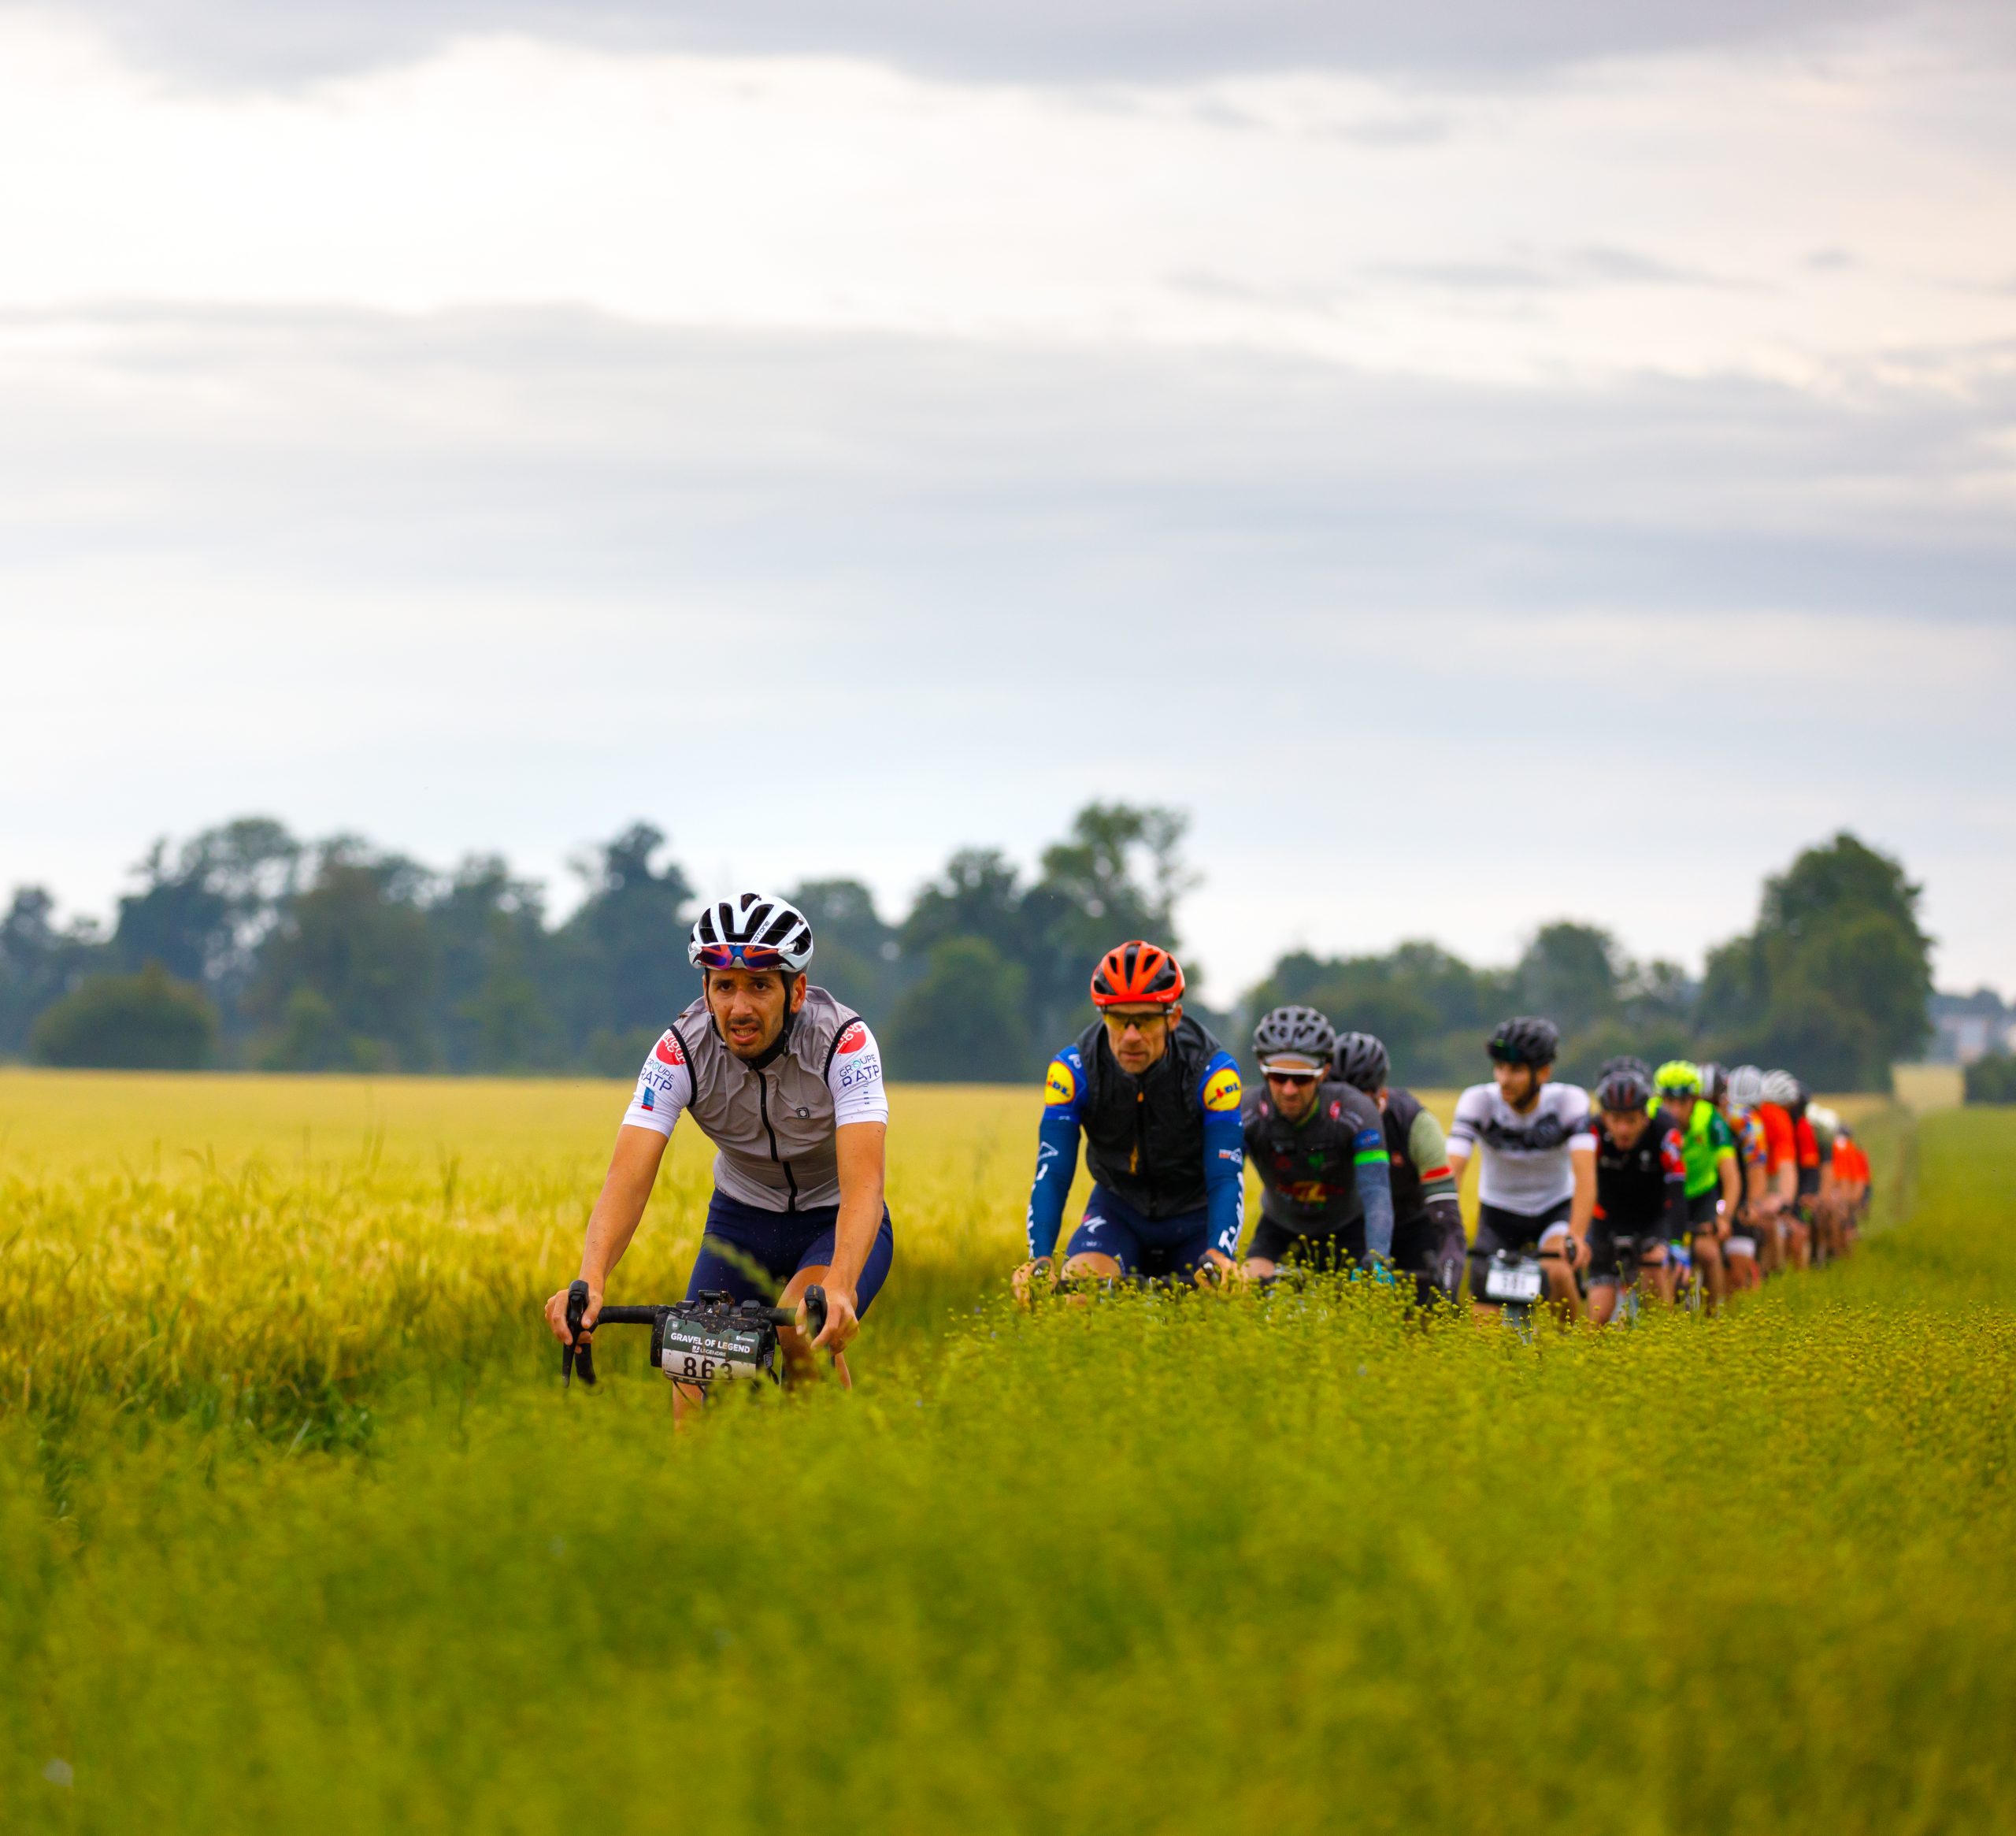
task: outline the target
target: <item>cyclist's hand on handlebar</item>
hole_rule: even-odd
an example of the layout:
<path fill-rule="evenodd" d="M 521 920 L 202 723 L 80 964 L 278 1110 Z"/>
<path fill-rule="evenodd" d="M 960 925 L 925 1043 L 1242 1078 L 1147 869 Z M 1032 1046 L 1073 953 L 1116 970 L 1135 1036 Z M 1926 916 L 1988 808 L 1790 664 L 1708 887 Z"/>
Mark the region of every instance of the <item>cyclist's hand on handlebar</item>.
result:
<path fill-rule="evenodd" d="M 841 1353 L 860 1330 L 854 1291 L 828 1282 L 824 1287 L 828 1311 L 825 1328 L 812 1342 L 813 1349 L 823 1349 L 836 1355 Z M 799 1307 L 799 1330 L 804 1333 L 807 1325 L 806 1310 L 802 1298 Z"/>
<path fill-rule="evenodd" d="M 569 1293 L 565 1287 L 550 1297 L 544 1307 L 544 1315 L 554 1335 L 564 1345 L 570 1341 L 566 1314 Z M 598 1317 L 603 1301 L 603 1290 L 599 1284 L 590 1283 L 587 1304 L 583 1315 L 582 1336 L 585 1338 Z"/>
<path fill-rule="evenodd" d="M 1016 1301 L 1026 1307 L 1030 1302 L 1033 1289 L 1039 1280 L 1047 1281 L 1054 1270 L 1052 1259 L 1046 1256 L 1028 1261 L 1014 1270 L 1011 1278 L 1011 1285 Z"/>

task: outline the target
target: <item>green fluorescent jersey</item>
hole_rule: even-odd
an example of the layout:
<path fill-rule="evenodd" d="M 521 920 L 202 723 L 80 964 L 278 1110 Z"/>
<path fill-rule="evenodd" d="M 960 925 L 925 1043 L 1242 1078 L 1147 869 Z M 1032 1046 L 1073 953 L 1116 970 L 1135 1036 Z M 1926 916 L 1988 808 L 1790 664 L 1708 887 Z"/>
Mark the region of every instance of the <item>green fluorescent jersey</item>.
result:
<path fill-rule="evenodd" d="M 1734 1133 L 1715 1107 L 1703 1099 L 1696 1100 L 1682 1128 L 1686 1195 L 1690 1200 L 1717 1189 L 1720 1181 L 1719 1167 L 1723 1162 L 1736 1160 L 1737 1150 Z"/>

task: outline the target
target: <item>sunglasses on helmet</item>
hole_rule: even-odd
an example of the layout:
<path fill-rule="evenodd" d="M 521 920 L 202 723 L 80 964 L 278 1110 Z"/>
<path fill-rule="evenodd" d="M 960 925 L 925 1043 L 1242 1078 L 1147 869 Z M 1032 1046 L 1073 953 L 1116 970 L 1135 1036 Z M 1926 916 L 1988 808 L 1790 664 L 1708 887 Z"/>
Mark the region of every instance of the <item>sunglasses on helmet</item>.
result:
<path fill-rule="evenodd" d="M 699 946 L 695 959 L 697 966 L 709 970 L 723 970 L 738 966 L 754 970 L 776 970 L 785 966 L 783 954 L 775 947 L 741 944 L 714 944 Z"/>

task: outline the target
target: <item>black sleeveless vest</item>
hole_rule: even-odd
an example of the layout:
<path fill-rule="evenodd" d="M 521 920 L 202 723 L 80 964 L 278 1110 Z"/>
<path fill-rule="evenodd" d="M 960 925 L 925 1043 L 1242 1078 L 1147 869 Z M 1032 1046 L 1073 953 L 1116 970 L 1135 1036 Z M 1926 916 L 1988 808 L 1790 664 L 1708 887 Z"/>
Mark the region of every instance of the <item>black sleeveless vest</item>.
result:
<path fill-rule="evenodd" d="M 1418 1218 L 1425 1210 L 1420 1170 L 1414 1165 L 1410 1152 L 1412 1126 L 1423 1107 L 1410 1091 L 1389 1086 L 1384 1116 L 1384 1126 L 1389 1159 L 1393 1207 L 1396 1224 Z"/>
<path fill-rule="evenodd" d="M 1125 1072 L 1113 1057 L 1102 1021 L 1095 1021 L 1076 1042 L 1084 1066 L 1085 1088 L 1082 1115 L 1088 1168 L 1097 1183 L 1149 1219 L 1161 1220 L 1205 1208 L 1203 1112 L 1198 1093 L 1206 1066 L 1221 1047 L 1196 1021 L 1185 1015 L 1174 1029 L 1166 1052 L 1138 1079 Z"/>

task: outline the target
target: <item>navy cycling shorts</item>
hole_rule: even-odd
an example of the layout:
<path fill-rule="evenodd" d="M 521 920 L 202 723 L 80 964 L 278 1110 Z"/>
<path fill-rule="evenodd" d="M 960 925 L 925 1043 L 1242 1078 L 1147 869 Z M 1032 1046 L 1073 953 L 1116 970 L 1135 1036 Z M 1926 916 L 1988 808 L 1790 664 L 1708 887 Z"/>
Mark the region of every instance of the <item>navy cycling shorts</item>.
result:
<path fill-rule="evenodd" d="M 1082 1253 L 1099 1253 L 1115 1258 L 1128 1275 L 1152 1277 L 1191 1274 L 1206 1263 L 1212 1239 L 1208 1207 L 1163 1219 L 1151 1220 L 1096 1183 L 1088 1200 L 1083 1220 L 1066 1244 L 1066 1258 Z"/>
<path fill-rule="evenodd" d="M 726 1292 L 736 1300 L 753 1299 L 772 1303 L 802 1267 L 830 1266 L 835 1252 L 838 1206 L 826 1206 L 783 1214 L 762 1210 L 715 1191 L 710 1203 L 703 1238 L 688 1280 L 687 1299 L 704 1291 Z M 885 1206 L 878 1233 L 856 1285 L 856 1317 L 864 1317 L 889 1273 L 894 1252 L 892 1225 Z"/>

